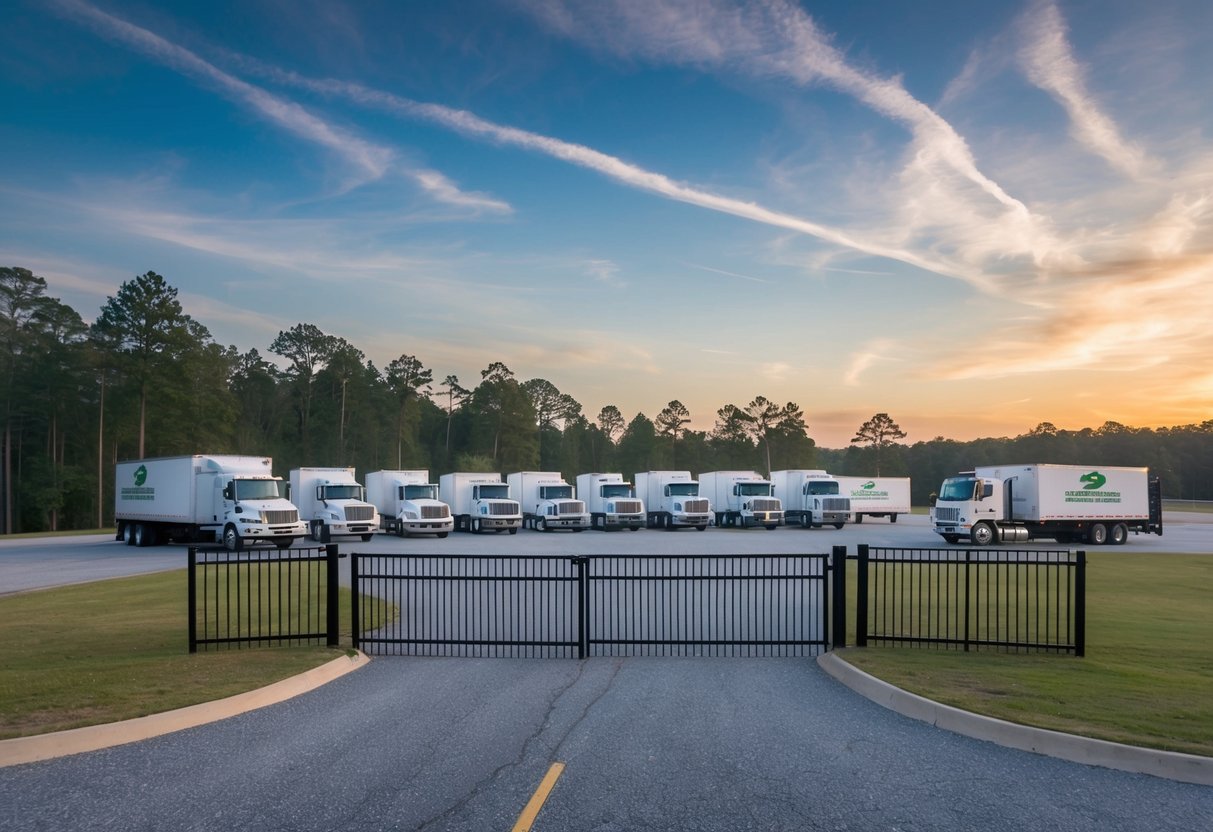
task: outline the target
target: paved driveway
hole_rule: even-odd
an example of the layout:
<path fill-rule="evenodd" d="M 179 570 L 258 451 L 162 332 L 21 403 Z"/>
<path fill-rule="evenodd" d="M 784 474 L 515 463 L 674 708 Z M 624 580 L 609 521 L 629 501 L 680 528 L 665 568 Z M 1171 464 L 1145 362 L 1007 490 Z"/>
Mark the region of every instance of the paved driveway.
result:
<path fill-rule="evenodd" d="M 713 659 L 477 660 L 380 658 L 364 669 L 297 699 L 226 721 L 128 746 L 0 771 L 0 830 L 34 830 L 509 830 L 554 760 L 567 766 L 533 828 L 537 830 L 943 830 L 1192 830 L 1213 828 L 1213 789 L 1068 763 L 963 738 L 896 715 L 853 694 L 805 659 Z"/>

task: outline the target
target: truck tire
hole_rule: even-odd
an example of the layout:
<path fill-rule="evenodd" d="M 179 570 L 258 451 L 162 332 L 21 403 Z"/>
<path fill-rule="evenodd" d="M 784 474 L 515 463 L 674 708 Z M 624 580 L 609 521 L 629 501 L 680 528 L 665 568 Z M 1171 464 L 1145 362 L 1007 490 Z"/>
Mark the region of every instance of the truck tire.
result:
<path fill-rule="evenodd" d="M 1089 543 L 1093 545 L 1105 545 L 1108 541 L 1108 531 L 1107 526 L 1101 523 L 1094 523 L 1089 527 L 1087 537 Z"/>
<path fill-rule="evenodd" d="M 230 524 L 225 527 L 223 534 L 223 544 L 226 550 L 230 552 L 235 552 L 243 550 L 243 541 L 234 525 Z"/>
<path fill-rule="evenodd" d="M 888 516 L 890 516 L 890 521 L 891 523 L 895 523 L 897 522 L 898 514 L 896 513 L 892 513 Z"/>
<path fill-rule="evenodd" d="M 481 523 L 479 518 L 472 518 L 469 523 L 469 529 L 471 533 L 476 534 L 481 534 Z"/>
<path fill-rule="evenodd" d="M 947 534 L 942 536 L 946 543 L 953 545 L 957 544 L 959 542 L 960 536 L 955 534 Z"/>
<path fill-rule="evenodd" d="M 436 537 L 440 539 L 444 539 L 448 536 L 448 532 L 443 531 L 445 532 L 437 532 Z"/>
<path fill-rule="evenodd" d="M 156 528 L 147 524 L 141 523 L 135 526 L 134 536 L 135 538 L 134 545 L 140 547 L 146 547 L 156 545 Z"/>
<path fill-rule="evenodd" d="M 980 522 L 973 526 L 971 533 L 971 542 L 976 546 L 988 546 L 996 542 L 997 536 L 995 528 L 988 523 Z"/>
<path fill-rule="evenodd" d="M 833 525 L 836 530 L 840 530 L 844 528 L 845 524 L 844 522 L 837 522 L 833 524 Z"/>
<path fill-rule="evenodd" d="M 696 530 L 701 532 L 706 530 L 707 526 L 706 524 L 696 525 Z"/>
<path fill-rule="evenodd" d="M 864 515 L 862 514 L 856 513 L 855 518 L 853 522 L 857 524 L 862 524 Z"/>
<path fill-rule="evenodd" d="M 309 525 L 309 535 L 312 540 L 316 542 L 321 542 L 322 537 L 321 536 L 322 522 L 318 520 L 312 520 Z"/>
<path fill-rule="evenodd" d="M 778 524 L 768 524 L 764 526 L 768 530 L 774 530 L 778 528 Z"/>
<path fill-rule="evenodd" d="M 134 524 L 129 523 L 124 527 L 123 539 L 127 546 L 135 546 L 134 528 Z"/>
<path fill-rule="evenodd" d="M 518 530 L 515 526 L 514 528 L 509 528 L 508 531 L 510 535 L 514 535 L 517 534 Z"/>
<path fill-rule="evenodd" d="M 1123 545 L 1127 542 L 1129 531 L 1127 525 L 1123 523 L 1118 523 L 1111 528 L 1108 539 L 1108 543 L 1114 545 Z"/>
<path fill-rule="evenodd" d="M 279 549 L 286 549 L 290 547 L 294 541 L 294 538 L 288 537 L 277 537 L 272 539 L 275 545 Z"/>
<path fill-rule="evenodd" d="M 370 542 L 373 537 L 373 533 L 363 533 L 360 538 L 362 542 Z"/>

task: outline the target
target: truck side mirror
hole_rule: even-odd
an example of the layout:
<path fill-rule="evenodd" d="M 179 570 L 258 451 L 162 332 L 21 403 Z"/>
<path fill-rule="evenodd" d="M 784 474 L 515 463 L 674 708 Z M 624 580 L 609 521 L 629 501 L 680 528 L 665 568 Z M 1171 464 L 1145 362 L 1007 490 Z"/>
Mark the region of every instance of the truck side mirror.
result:
<path fill-rule="evenodd" d="M 222 495 L 225 500 L 234 500 L 233 491 L 233 484 L 229 482 L 223 487 Z"/>

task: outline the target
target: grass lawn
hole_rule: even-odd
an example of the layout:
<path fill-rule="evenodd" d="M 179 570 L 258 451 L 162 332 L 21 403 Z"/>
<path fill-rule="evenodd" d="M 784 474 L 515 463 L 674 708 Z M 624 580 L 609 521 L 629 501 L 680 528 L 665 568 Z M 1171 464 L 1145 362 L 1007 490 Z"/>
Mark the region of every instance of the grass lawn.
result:
<path fill-rule="evenodd" d="M 317 666 L 344 654 L 344 649 L 309 646 L 188 653 L 186 573 L 182 570 L 19 594 L 0 599 L 0 738 L 23 736 L 136 717 L 212 700 L 257 688 Z M 343 644 L 349 644 L 349 590 L 341 589 Z"/>
<path fill-rule="evenodd" d="M 1148 747 L 1213 756 L 1213 557 L 1203 555 L 1094 553 L 1088 550 L 1087 641 L 1085 657 L 884 647 L 846 650 L 840 656 L 863 670 L 907 690 L 953 706 L 1023 724 Z"/>

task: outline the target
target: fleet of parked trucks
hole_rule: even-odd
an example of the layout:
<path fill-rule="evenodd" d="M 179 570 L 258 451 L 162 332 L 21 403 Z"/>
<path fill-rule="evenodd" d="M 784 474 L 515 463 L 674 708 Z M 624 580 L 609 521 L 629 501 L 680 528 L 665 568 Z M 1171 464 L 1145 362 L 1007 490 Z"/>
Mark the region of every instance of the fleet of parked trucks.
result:
<path fill-rule="evenodd" d="M 1086 542 L 1094 545 L 1126 543 L 1129 532 L 1162 534 L 1161 491 L 1160 480 L 1150 477 L 1147 468 L 1103 467 L 1045 464 L 986 466 L 944 480 L 930 514 L 933 528 L 949 545 L 964 541 L 980 546 L 1050 537 L 1061 543 Z"/>
<path fill-rule="evenodd" d="M 381 470 L 367 474 L 367 498 L 377 509 L 382 531 L 402 537 L 414 535 L 432 534 L 444 539 L 454 529 L 454 520 L 449 505 L 439 499 L 439 484 L 430 482 L 428 470 Z"/>
<path fill-rule="evenodd" d="M 584 502 L 577 499 L 574 487 L 565 481 L 559 472 L 518 472 L 507 475 L 507 481 L 511 493 L 522 505 L 523 527 L 545 531 L 557 529 L 569 529 L 578 532 L 590 527 L 590 515 Z"/>
<path fill-rule="evenodd" d="M 807 528 L 820 528 L 828 524 L 837 529 L 842 529 L 850 516 L 850 500 L 841 494 L 838 480 L 823 470 L 793 469 L 772 472 L 773 492 L 783 505 L 785 521 L 790 525 L 797 524 Z"/>
<path fill-rule="evenodd" d="M 699 484 L 688 471 L 651 471 L 635 473 L 635 490 L 646 506 L 646 524 L 648 528 L 662 528 L 670 530 L 689 527 L 704 531 L 712 520 L 710 500 L 699 495 Z"/>
<path fill-rule="evenodd" d="M 509 486 L 498 473 L 478 473 L 456 472 L 440 476 L 439 498 L 450 506 L 454 519 L 454 529 L 474 533 L 506 531 L 515 535 L 522 524 L 521 504 L 511 498 Z"/>
<path fill-rule="evenodd" d="M 246 542 L 270 542 L 283 549 L 308 532 L 297 507 L 286 499 L 284 481 L 272 474 L 272 460 L 268 457 L 225 455 L 194 455 L 118 462 L 115 469 L 115 515 L 118 539 L 140 547 L 162 542 L 220 542 L 231 551 L 241 550 Z"/>
<path fill-rule="evenodd" d="M 894 524 L 900 514 L 909 514 L 911 509 L 911 483 L 909 478 L 835 476 L 840 488 L 839 493 L 849 499 L 852 522 L 862 523 L 865 517 L 887 517 Z"/>
<path fill-rule="evenodd" d="M 590 514 L 592 528 L 606 531 L 625 528 L 636 531 L 647 524 L 644 502 L 636 496 L 635 488 L 618 473 L 588 473 L 577 476 L 577 488 Z"/>
<path fill-rule="evenodd" d="M 377 508 L 366 500 L 366 488 L 357 481 L 353 467 L 336 468 L 298 468 L 290 471 L 291 498 L 298 507 L 301 517 L 308 525 L 309 533 L 313 540 L 328 543 L 335 537 L 359 536 L 364 542 L 371 539 L 379 525 Z"/>
<path fill-rule="evenodd" d="M 700 492 L 708 498 L 713 509 L 716 526 L 739 526 L 745 528 L 760 526 L 773 530 L 783 522 L 783 510 L 781 501 L 773 495 L 773 482 L 752 471 L 718 471 L 700 474 Z"/>

